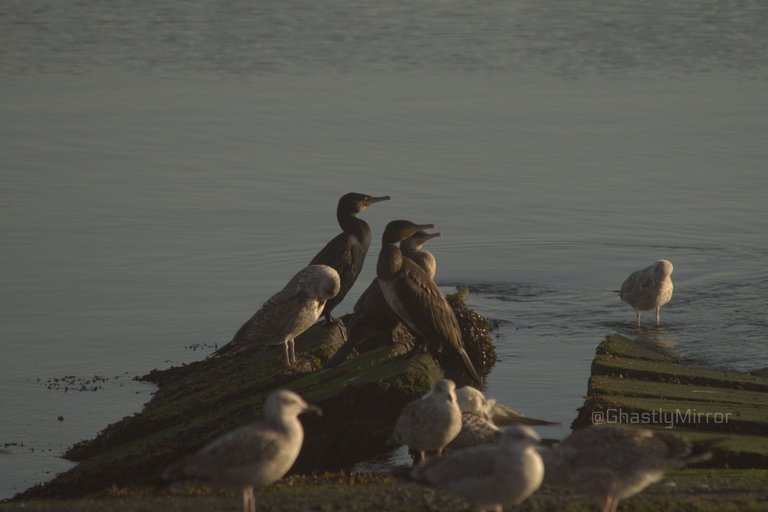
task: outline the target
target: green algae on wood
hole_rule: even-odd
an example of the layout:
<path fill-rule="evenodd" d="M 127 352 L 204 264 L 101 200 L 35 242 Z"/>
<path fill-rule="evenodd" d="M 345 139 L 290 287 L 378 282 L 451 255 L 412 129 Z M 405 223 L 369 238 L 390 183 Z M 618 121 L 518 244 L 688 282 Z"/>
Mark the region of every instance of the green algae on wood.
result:
<path fill-rule="evenodd" d="M 404 405 L 427 392 L 444 373 L 432 357 L 424 353 L 407 353 L 402 345 L 389 342 L 331 369 L 322 368 L 325 362 L 343 342 L 340 329 L 318 322 L 296 340 L 297 367 L 289 371 L 284 369 L 282 347 L 246 351 L 236 357 L 210 358 L 179 367 L 153 371 L 143 378 L 159 386 L 143 410 L 106 427 L 96 438 L 78 443 L 64 455 L 79 464 L 45 484 L 34 487 L 18 495 L 17 499 L 82 496 L 102 490 L 114 484 L 123 486 L 157 484 L 163 467 L 196 450 L 217 436 L 262 417 L 262 406 L 267 395 L 276 388 L 292 389 L 309 401 L 319 404 L 326 412 L 321 418 L 301 417 L 306 433 L 302 451 L 292 471 L 299 472 L 345 468 L 361 460 L 389 451 L 385 443 Z M 473 333 L 474 339 L 464 340 L 469 344 L 490 343 L 484 319 L 475 316 L 460 302 L 455 305 L 463 331 Z"/>
<path fill-rule="evenodd" d="M 606 338 L 597 348 L 585 402 L 573 424 L 574 428 L 598 421 L 633 423 L 640 423 L 651 428 L 670 429 L 692 438 L 717 438 L 718 444 L 714 458 L 709 464 L 730 467 L 764 467 L 768 465 L 768 380 L 754 375 L 718 370 L 684 363 L 668 354 L 617 335 Z"/>

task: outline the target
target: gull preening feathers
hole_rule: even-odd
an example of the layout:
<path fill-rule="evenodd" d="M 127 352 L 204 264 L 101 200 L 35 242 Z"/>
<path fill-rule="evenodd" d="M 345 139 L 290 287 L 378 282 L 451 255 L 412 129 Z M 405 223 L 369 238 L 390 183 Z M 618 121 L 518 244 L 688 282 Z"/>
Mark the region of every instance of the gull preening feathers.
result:
<path fill-rule="evenodd" d="M 504 506 L 519 504 L 539 488 L 544 478 L 544 467 L 541 457 L 535 449 L 541 439 L 530 427 L 520 425 L 505 428 L 498 444 L 493 445 L 485 445 L 458 451 L 427 462 L 411 471 L 412 478 L 459 496 L 481 510 L 501 511 Z"/>
<path fill-rule="evenodd" d="M 495 399 L 489 399 L 479 390 L 471 386 L 465 386 L 456 390 L 457 402 L 462 413 L 462 428 L 459 434 L 446 448 L 450 450 L 457 450 L 482 444 L 496 443 L 501 437 L 500 425 L 550 425 L 556 423 L 548 421 L 528 418 L 518 411 L 501 404 L 497 403 Z"/>
<path fill-rule="evenodd" d="M 461 413 L 456 401 L 455 388 L 454 382 L 448 379 L 441 379 L 434 386 L 432 390 L 423 397 L 408 404 L 403 410 L 398 419 L 393 432 L 387 443 L 391 445 L 405 445 L 418 453 L 417 463 L 426 459 L 426 452 L 436 452 L 438 456 L 442 453 L 443 448 L 451 442 L 458 434 L 461 429 Z"/>
<path fill-rule="evenodd" d="M 666 470 L 679 467 L 711 457 L 709 449 L 711 442 L 691 442 L 675 434 L 616 424 L 606 424 L 586 427 L 576 430 L 561 443 L 553 448 L 542 449 L 541 454 L 546 466 L 545 483 L 568 486 L 580 492 L 603 499 L 603 512 L 615 512 L 620 501 L 639 492 L 649 485 L 661 479 Z"/>
<path fill-rule="evenodd" d="M 640 326 L 640 311 L 655 309 L 656 317 L 656 325 L 660 326 L 660 308 L 671 300 L 673 292 L 673 284 L 671 278 L 673 266 L 670 261 L 662 259 L 643 269 L 633 272 L 624 282 L 619 293 L 622 301 L 626 302 L 636 310 L 637 320 L 637 325 Z"/>
<path fill-rule="evenodd" d="M 532 425 L 552 425 L 557 423 L 551 421 L 528 418 L 520 412 L 503 404 L 499 404 L 495 399 L 488 398 L 479 390 L 471 386 L 465 386 L 456 390 L 457 401 L 462 412 L 470 412 L 485 416 L 495 424 L 500 426 L 521 424 Z"/>
<path fill-rule="evenodd" d="M 319 407 L 308 404 L 297 394 L 288 390 L 279 390 L 270 394 L 265 403 L 265 416 L 263 420 L 234 430 L 212 441 L 195 454 L 191 455 L 168 467 L 162 475 L 166 480 L 195 480 L 223 486 L 238 486 L 242 488 L 244 512 L 255 512 L 254 488 L 264 487 L 282 478 L 298 457 L 303 442 L 304 432 L 297 415 L 309 411 L 320 413 Z"/>
<path fill-rule="evenodd" d="M 295 346 L 295 338 L 315 323 L 322 313 L 327 300 L 339 294 L 340 282 L 338 273 L 331 267 L 324 265 L 309 265 L 298 272 L 281 291 L 269 298 L 262 306 L 237 332 L 232 340 L 214 353 L 214 356 L 239 353 L 258 343 L 267 344 L 284 344 L 285 365 L 290 366 L 296 363 Z"/>

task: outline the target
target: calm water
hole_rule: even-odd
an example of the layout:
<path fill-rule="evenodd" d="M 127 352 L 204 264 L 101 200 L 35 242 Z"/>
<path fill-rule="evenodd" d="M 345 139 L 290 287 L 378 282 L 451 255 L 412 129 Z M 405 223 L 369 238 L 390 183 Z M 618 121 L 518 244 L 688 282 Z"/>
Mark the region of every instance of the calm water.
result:
<path fill-rule="evenodd" d="M 768 4 L 761 1 L 632 1 L 344 2 L 234 1 L 226 2 L 6 0 L 0 7 L 0 237 L 0 341 L 0 449 L 0 498 L 9 496 L 70 466 L 56 456 L 71 444 L 140 409 L 153 390 L 131 379 L 152 369 L 204 357 L 191 346 L 228 340 L 241 323 L 336 233 L 335 202 L 343 192 L 357 191 L 394 198 L 364 213 L 375 233 L 368 265 L 339 311 L 348 310 L 373 276 L 379 236 L 387 221 L 396 218 L 435 223 L 444 236 L 431 244 L 442 285 L 470 284 L 470 304 L 500 323 L 496 341 L 500 360 L 489 380 L 488 393 L 532 415 L 564 422 L 544 435 L 563 435 L 582 400 L 595 347 L 604 336 L 617 331 L 662 346 L 703 364 L 745 370 L 768 366 L 766 164 L 768 160 Z M 634 313 L 612 293 L 630 272 L 663 257 L 674 262 L 675 297 L 662 312 L 663 328 L 655 329 L 647 312 L 640 332 L 633 327 Z"/>

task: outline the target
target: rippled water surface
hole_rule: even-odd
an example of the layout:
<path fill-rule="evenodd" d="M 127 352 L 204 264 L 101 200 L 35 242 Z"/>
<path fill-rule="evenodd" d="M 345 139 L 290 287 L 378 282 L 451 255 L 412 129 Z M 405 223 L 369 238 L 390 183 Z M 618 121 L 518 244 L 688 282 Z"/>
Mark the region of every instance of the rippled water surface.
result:
<path fill-rule="evenodd" d="M 67 446 L 140 409 L 153 390 L 131 379 L 152 369 L 203 357 L 211 343 L 226 341 L 246 318 L 337 233 L 334 204 L 342 193 L 357 191 L 394 198 L 363 213 L 374 231 L 373 258 L 383 226 L 395 217 L 436 224 L 444 237 L 431 243 L 441 285 L 469 284 L 471 305 L 500 325 L 495 335 L 500 360 L 489 379 L 488 393 L 530 415 L 563 422 L 544 435 L 564 435 L 584 394 L 594 349 L 604 336 L 617 332 L 662 346 L 701 364 L 743 370 L 768 366 L 766 303 L 768 292 L 768 217 L 765 206 L 768 121 L 768 5 L 763 1 L 569 2 L 261 2 L 81 1 L 9 0 L 0 5 L 0 235 L 4 243 L 0 256 L 0 405 L 0 498 L 9 496 L 70 466 L 57 457 Z M 660 258 L 674 262 L 675 294 L 656 329 L 648 312 L 637 330 L 633 312 L 612 293 L 629 273 Z M 338 310 L 348 310 L 376 272 L 370 257 L 358 284 Z"/>

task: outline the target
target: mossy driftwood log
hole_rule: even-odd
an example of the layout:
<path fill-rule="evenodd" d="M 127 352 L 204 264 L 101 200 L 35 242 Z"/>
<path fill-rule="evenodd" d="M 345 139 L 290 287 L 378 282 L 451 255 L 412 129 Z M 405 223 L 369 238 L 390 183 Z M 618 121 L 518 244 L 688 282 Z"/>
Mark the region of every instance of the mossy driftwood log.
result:
<path fill-rule="evenodd" d="M 343 342 L 339 328 L 319 322 L 297 339 L 298 369 L 285 372 L 282 347 L 271 350 L 253 350 L 231 358 L 211 358 L 179 367 L 153 371 L 142 379 L 155 383 L 158 389 L 142 411 L 107 427 L 94 439 L 78 443 L 65 453 L 65 458 L 78 462 L 77 466 L 50 481 L 17 495 L 15 499 L 78 497 L 101 491 L 113 485 L 126 486 L 159 484 L 161 470 L 174 461 L 197 450 L 213 438 L 261 417 L 265 397 L 276 388 L 290 388 L 325 410 L 322 417 L 301 417 L 306 432 L 304 446 L 292 471 L 303 472 L 344 468 L 366 458 L 387 452 L 385 443 L 404 405 L 427 392 L 445 373 L 429 354 L 407 352 L 406 343 L 392 343 L 387 334 L 374 332 L 368 339 L 380 339 L 370 350 L 349 359 L 337 367 L 324 369 L 323 364 Z M 458 317 L 469 352 L 480 374 L 487 374 L 496 359 L 486 320 L 468 309 L 459 295 L 451 295 L 449 301 Z M 407 334 L 401 332 L 402 341 L 407 342 Z M 444 371 L 451 376 L 450 367 Z"/>
<path fill-rule="evenodd" d="M 617 335 L 607 337 L 598 347 L 592 366 L 586 400 L 573 424 L 574 428 L 601 421 L 628 423 L 639 423 L 652 428 L 672 430 L 692 439 L 717 438 L 719 442 L 713 459 L 704 465 L 716 467 L 749 468 L 768 468 L 768 379 L 755 372 L 751 374 L 723 371 L 683 363 L 677 358 L 654 348 Z"/>

